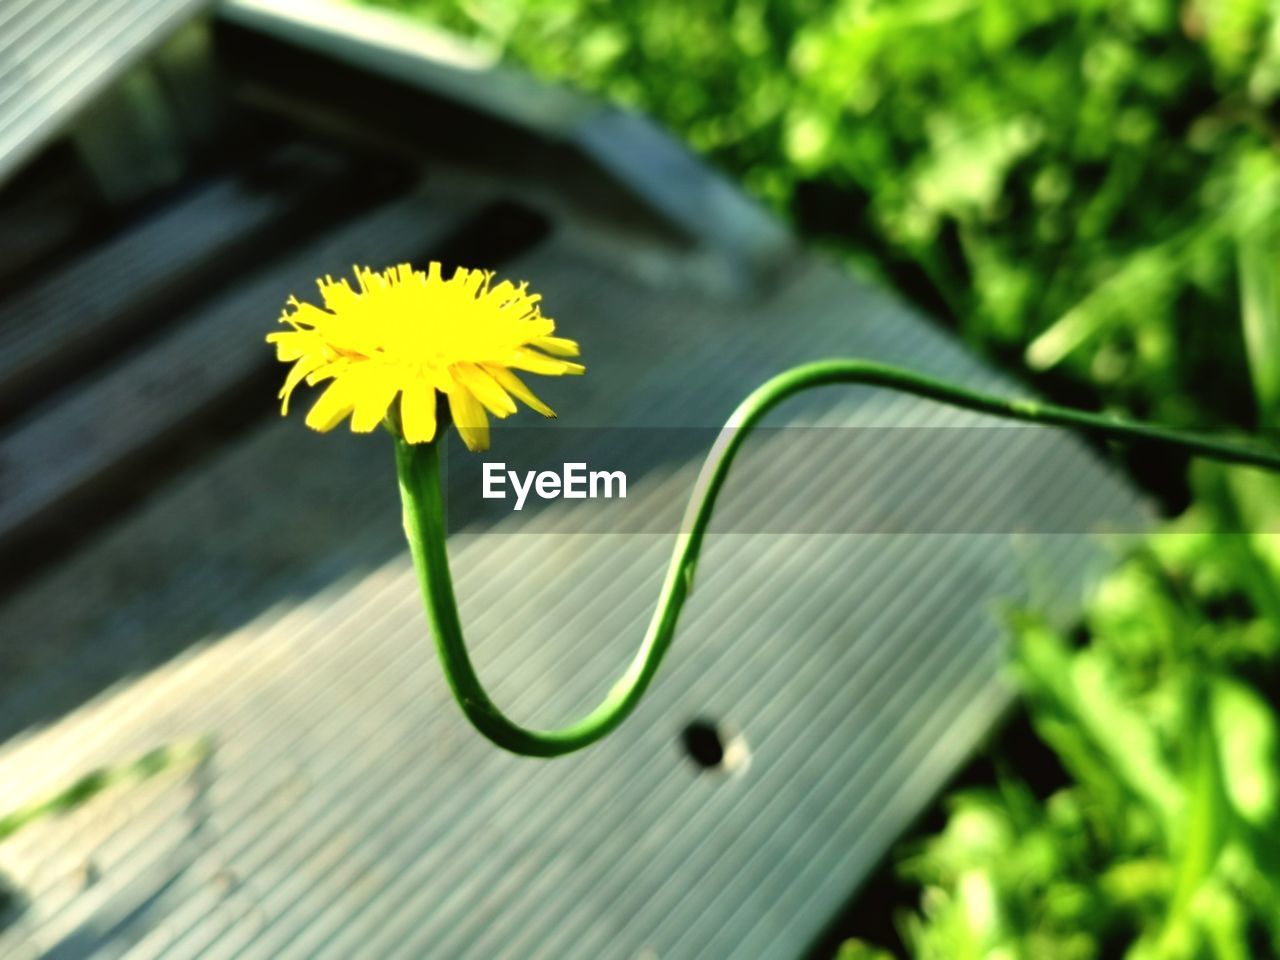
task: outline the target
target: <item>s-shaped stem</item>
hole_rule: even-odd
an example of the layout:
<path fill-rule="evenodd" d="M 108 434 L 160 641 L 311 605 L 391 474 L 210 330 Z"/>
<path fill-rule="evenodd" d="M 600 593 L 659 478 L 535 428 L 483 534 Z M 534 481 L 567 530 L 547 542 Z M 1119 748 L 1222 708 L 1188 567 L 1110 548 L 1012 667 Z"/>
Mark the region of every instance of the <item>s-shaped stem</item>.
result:
<path fill-rule="evenodd" d="M 600 739 L 617 727 L 638 705 L 670 645 L 682 606 L 690 593 L 698 554 L 717 498 L 735 456 L 750 431 L 774 407 L 800 391 L 831 384 L 863 384 L 887 388 L 1007 419 L 1067 427 L 1107 437 L 1155 442 L 1219 460 L 1280 470 L 1280 454 L 1175 430 L 1116 419 L 1031 400 L 1011 399 L 979 392 L 893 366 L 862 360 L 829 360 L 799 366 L 775 376 L 753 391 L 735 410 L 707 456 L 693 490 L 652 620 L 636 656 L 600 704 L 580 720 L 560 729 L 540 731 L 526 728 L 509 719 L 489 698 L 468 655 L 454 595 L 448 559 L 437 441 L 414 446 L 396 438 L 396 453 L 405 529 L 445 677 L 469 721 L 492 742 L 519 755 L 550 757 L 571 753 Z"/>

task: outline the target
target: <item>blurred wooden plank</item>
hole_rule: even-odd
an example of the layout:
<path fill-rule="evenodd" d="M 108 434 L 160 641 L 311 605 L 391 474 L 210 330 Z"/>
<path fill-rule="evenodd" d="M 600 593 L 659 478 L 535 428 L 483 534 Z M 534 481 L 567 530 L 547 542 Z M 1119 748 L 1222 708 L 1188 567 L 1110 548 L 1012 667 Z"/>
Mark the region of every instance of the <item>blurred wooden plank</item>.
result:
<path fill-rule="evenodd" d="M 68 264 L 66 268 L 0 302 L 0 402 L 1 420 L 16 416 L 21 408 L 98 354 L 119 350 L 120 342 L 152 324 L 167 322 L 182 303 L 190 303 L 194 291 L 207 288 L 241 267 L 270 244 L 274 232 L 304 210 L 321 190 L 331 190 L 349 167 L 340 157 L 309 148 L 281 149 L 253 172 L 216 178 Z"/>
<path fill-rule="evenodd" d="M 68 262 L 101 238 L 101 227 L 106 211 L 104 202 L 90 190 L 79 159 L 71 145 L 64 142 L 45 151 L 37 162 L 30 164 L 18 175 L 0 186 L 0 291 L 10 291 L 35 282 L 32 275 Z"/>
<path fill-rule="evenodd" d="M 57 3 L 8 1 L 0 4 L 0 181 L 8 176 L 52 138 L 75 112 L 190 19 L 205 4 L 200 0 L 156 0 L 139 4 L 136 0 L 67 0 Z"/>
<path fill-rule="evenodd" d="M 347 273 L 354 262 L 380 264 L 427 257 L 462 224 L 468 209 L 441 209 L 440 201 L 416 195 L 386 204 L 296 249 L 279 266 L 245 280 L 228 275 L 226 293 L 123 362 L 95 375 L 0 438 L 0 547 L 5 549 L 56 516 L 61 508 L 134 460 L 192 428 L 224 402 L 244 402 L 245 395 L 253 396 L 258 411 L 271 405 L 275 380 L 263 379 L 275 362 L 264 340 L 288 294 L 307 295 L 317 275 Z"/>

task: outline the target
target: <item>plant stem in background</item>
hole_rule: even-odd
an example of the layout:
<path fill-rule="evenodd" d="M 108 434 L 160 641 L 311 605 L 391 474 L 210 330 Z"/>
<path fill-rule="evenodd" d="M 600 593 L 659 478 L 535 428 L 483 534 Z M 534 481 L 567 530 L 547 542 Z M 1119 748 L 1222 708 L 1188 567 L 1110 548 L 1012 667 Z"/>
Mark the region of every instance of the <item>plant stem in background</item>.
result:
<path fill-rule="evenodd" d="M 109 788 L 123 783 L 144 781 L 166 770 L 179 766 L 195 766 L 204 761 L 211 752 L 210 739 L 202 737 L 178 742 L 156 748 L 134 759 L 118 765 L 102 767 L 82 776 L 69 786 L 50 795 L 38 799 L 0 817 L 0 841 L 7 839 L 24 827 L 46 817 L 67 812 L 82 805 Z"/>
<path fill-rule="evenodd" d="M 1268 229 L 1256 228 L 1238 240 L 1238 266 L 1244 339 L 1251 378 L 1258 408 L 1259 425 L 1267 429 L 1274 429 L 1280 422 L 1280 273 L 1275 264 L 1280 251 L 1280 231 L 1272 224 Z"/>

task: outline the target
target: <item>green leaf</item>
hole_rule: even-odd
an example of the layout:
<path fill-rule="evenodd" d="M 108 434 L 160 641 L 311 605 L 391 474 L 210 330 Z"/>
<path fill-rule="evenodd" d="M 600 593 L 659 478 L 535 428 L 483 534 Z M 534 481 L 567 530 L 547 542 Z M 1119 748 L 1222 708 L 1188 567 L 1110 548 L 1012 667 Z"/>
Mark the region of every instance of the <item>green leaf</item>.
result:
<path fill-rule="evenodd" d="M 841 946 L 836 956 L 836 960 L 894 960 L 893 955 L 885 950 L 855 939 L 846 941 Z"/>
<path fill-rule="evenodd" d="M 1240 681 L 1226 676 L 1215 678 L 1210 688 L 1211 735 L 1219 746 L 1226 795 L 1236 815 L 1255 828 L 1266 829 L 1275 826 L 1280 808 L 1280 741 L 1275 710 L 1255 689 Z"/>
<path fill-rule="evenodd" d="M 1261 424 L 1269 429 L 1280 425 L 1280 270 L 1276 267 L 1280 256 L 1280 230 L 1273 226 L 1269 229 L 1258 228 L 1242 235 L 1238 241 L 1238 260 L 1243 328 L 1249 366 Z"/>
<path fill-rule="evenodd" d="M 1042 627 L 1025 630 L 1018 647 L 1019 676 L 1032 702 L 1033 723 L 1074 774 L 1119 808 L 1127 798 L 1137 799 L 1155 817 L 1166 839 L 1175 836 L 1182 789 L 1163 752 L 1159 735 L 1148 714 L 1129 701 L 1117 687 L 1105 661 L 1094 651 L 1071 652 L 1062 640 Z"/>

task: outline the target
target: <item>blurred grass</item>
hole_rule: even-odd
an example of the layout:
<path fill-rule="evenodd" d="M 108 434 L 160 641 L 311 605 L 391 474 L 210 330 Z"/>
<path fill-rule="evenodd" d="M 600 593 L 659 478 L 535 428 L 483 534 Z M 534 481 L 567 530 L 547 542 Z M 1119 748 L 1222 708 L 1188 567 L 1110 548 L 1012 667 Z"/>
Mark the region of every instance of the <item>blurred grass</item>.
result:
<path fill-rule="evenodd" d="M 1274 957 L 1280 936 L 1280 735 L 1273 700 L 1277 642 L 1276 623 L 1253 613 L 1273 604 L 1279 552 L 1274 537 L 1209 533 L 1224 519 L 1198 505 L 1170 531 L 1152 537 L 1146 548 L 1120 565 L 1090 604 L 1087 643 L 1078 646 L 1027 616 L 1017 624 L 1016 667 L 1036 732 L 1050 745 L 1070 776 L 1070 784 L 1041 800 L 1017 774 L 1009 771 L 995 786 L 965 791 L 949 798 L 949 823 L 940 835 L 917 842 L 901 868 L 925 888 L 920 913 L 907 921 L 906 937 L 917 957 Z M 1202 479 L 1205 485 L 1245 482 L 1263 485 L 1269 502 L 1280 492 L 1277 480 L 1214 470 Z M 1269 574 L 1242 588 L 1233 575 L 1236 564 L 1256 565 Z"/>
<path fill-rule="evenodd" d="M 658 118 L 815 238 L 959 331 L 974 345 L 1074 399 L 1182 425 L 1273 430 L 1280 422 L 1280 7 L 1278 0 L 407 0 L 372 0 L 420 16 L 491 46 L 540 75 L 593 91 Z M 1070 783 L 1045 795 L 1029 771 L 1007 770 L 988 786 L 953 794 L 942 832 L 913 842 L 900 867 L 921 889 L 920 905 L 899 924 L 909 952 L 924 959 L 1280 957 L 1280 538 L 1280 479 L 1199 463 L 1189 478 L 1190 508 L 1116 568 L 1090 602 L 1081 636 L 1058 636 L 1028 613 L 1016 620 L 1016 669 L 1034 731 L 1057 754 Z M 1178 486 L 1180 464 L 1138 474 L 1159 487 Z M 850 942 L 840 956 L 877 960 L 877 947 Z"/>
<path fill-rule="evenodd" d="M 376 0 L 465 34 L 546 77 L 568 82 L 652 114 L 815 236 L 823 238 L 986 349 L 1019 358 L 1035 371 L 1060 370 L 1096 399 L 1181 423 L 1256 422 L 1245 362 L 1236 274 L 1235 236 L 1246 223 L 1266 223 L 1280 211 L 1279 119 L 1280 35 L 1272 0 L 895 0 Z"/>

